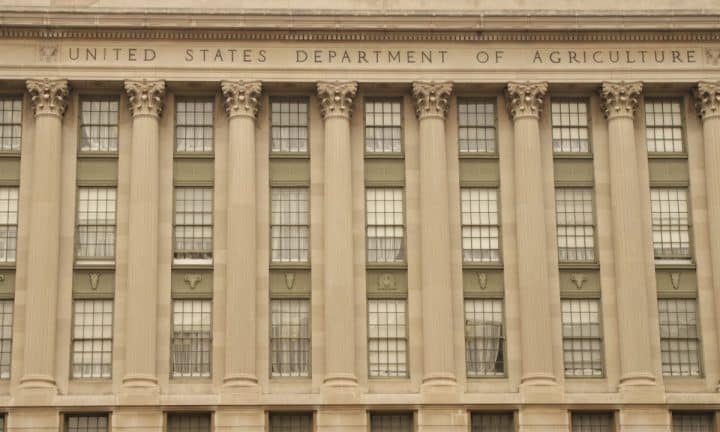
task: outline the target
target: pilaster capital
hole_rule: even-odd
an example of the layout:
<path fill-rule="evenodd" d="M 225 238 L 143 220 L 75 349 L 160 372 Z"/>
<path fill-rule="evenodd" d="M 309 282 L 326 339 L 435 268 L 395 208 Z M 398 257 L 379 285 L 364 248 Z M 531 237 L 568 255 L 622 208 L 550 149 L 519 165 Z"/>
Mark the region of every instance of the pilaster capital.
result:
<path fill-rule="evenodd" d="M 451 82 L 433 82 L 435 81 L 423 82 L 417 81 L 412 83 L 412 93 L 415 100 L 416 113 L 417 117 L 421 119 L 425 117 L 440 117 L 444 118 L 447 112 L 449 105 L 449 101 L 453 86 Z"/>
<path fill-rule="evenodd" d="M 158 117 L 162 112 L 165 93 L 165 81 L 161 80 L 151 80 L 143 79 L 141 80 L 126 80 L 124 84 L 129 98 L 129 107 L 130 111 L 133 116 L 139 116 L 146 115 Z"/>
<path fill-rule="evenodd" d="M 609 119 L 620 116 L 632 117 L 639 104 L 639 99 L 643 87 L 642 82 L 629 82 L 622 81 L 618 82 L 603 82 L 600 92 L 601 98 L 601 108 L 604 116 Z"/>
<path fill-rule="evenodd" d="M 36 116 L 41 115 L 55 115 L 62 118 L 67 106 L 67 98 L 69 91 L 68 81 L 64 79 L 54 79 L 46 78 L 37 80 L 31 79 L 26 81 L 26 87 L 31 96 L 31 102 L 33 111 Z"/>
<path fill-rule="evenodd" d="M 541 113 L 545 95 L 548 89 L 548 82 L 509 82 L 506 89 L 506 96 L 509 114 L 514 119 L 525 117 L 532 117 L 539 118 Z"/>
<path fill-rule="evenodd" d="M 353 107 L 353 100 L 357 91 L 358 86 L 357 82 L 317 82 L 317 90 L 321 106 L 321 113 L 324 118 L 339 116 L 348 118 L 351 116 Z"/>
<path fill-rule="evenodd" d="M 245 116 L 255 119 L 259 108 L 262 85 L 260 81 L 221 81 L 221 87 L 222 93 L 225 99 L 225 107 L 226 113 L 230 118 L 236 116 Z"/>
<path fill-rule="evenodd" d="M 720 81 L 714 82 L 707 82 L 701 81 L 693 91 L 695 102 L 695 107 L 698 114 L 702 119 L 707 119 L 713 117 L 720 117 Z"/>

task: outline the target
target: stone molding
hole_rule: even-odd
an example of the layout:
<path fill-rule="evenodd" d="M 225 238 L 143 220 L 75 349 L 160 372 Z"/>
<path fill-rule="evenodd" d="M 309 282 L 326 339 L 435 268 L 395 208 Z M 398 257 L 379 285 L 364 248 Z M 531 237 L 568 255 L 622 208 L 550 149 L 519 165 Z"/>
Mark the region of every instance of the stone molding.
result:
<path fill-rule="evenodd" d="M 601 109 L 604 116 L 608 119 L 619 116 L 627 116 L 632 117 L 639 104 L 639 99 L 643 87 L 642 82 L 628 82 L 622 81 L 620 82 L 603 82 L 600 92 L 601 98 Z"/>
<path fill-rule="evenodd" d="M 260 97 L 262 90 L 262 83 L 259 81 L 221 81 L 221 87 L 222 93 L 225 99 L 225 107 L 226 113 L 230 118 L 236 116 L 246 116 L 255 119 L 260 105 Z"/>
<path fill-rule="evenodd" d="M 419 119 L 426 117 L 440 117 L 444 119 L 449 106 L 449 101 L 453 86 L 451 82 L 445 82 L 423 81 L 421 82 L 417 81 L 412 83 L 412 93 L 415 100 L 416 114 Z"/>
<path fill-rule="evenodd" d="M 143 79 L 141 80 L 126 80 L 124 84 L 126 90 L 129 98 L 129 108 L 132 115 L 135 116 L 148 115 L 158 117 L 162 113 L 163 107 L 163 101 L 165 93 L 165 81 L 161 80 L 151 80 Z"/>
<path fill-rule="evenodd" d="M 351 116 L 353 107 L 353 100 L 357 91 L 358 83 L 354 81 L 348 82 L 326 82 L 322 81 L 317 83 L 317 90 L 320 100 L 322 118 L 328 118 L 338 116 L 349 118 Z"/>
<path fill-rule="evenodd" d="M 529 116 L 539 118 L 541 113 L 545 95 L 548 89 L 548 82 L 509 82 L 506 89 L 506 94 L 508 109 L 511 118 L 515 119 Z"/>
<path fill-rule="evenodd" d="M 720 81 L 714 82 L 709 82 L 701 81 L 693 91 L 695 102 L 695 107 L 698 114 L 702 119 L 706 119 L 720 116 Z"/>
<path fill-rule="evenodd" d="M 54 115 L 62 117 L 67 107 L 67 97 L 69 93 L 69 88 L 67 80 L 63 79 L 54 79 L 47 78 L 38 80 L 32 79 L 26 81 L 26 87 L 31 96 L 31 103 L 33 111 L 36 116 L 41 115 Z"/>

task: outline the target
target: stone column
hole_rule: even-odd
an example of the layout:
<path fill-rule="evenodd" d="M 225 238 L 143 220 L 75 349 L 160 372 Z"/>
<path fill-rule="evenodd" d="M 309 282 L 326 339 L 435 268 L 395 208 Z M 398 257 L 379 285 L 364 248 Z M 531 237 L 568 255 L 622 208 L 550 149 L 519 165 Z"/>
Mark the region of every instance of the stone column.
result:
<path fill-rule="evenodd" d="M 542 157 L 539 128 L 539 119 L 548 85 L 544 82 L 510 82 L 507 87 L 507 103 L 509 112 L 514 124 L 515 186 L 516 195 L 515 199 L 516 209 L 518 280 L 520 296 L 522 363 L 521 385 L 552 385 L 556 383 L 553 365 L 553 325 L 551 311 L 553 291 L 550 287 L 547 254 L 549 249 L 545 233 L 552 221 L 546 220 L 544 201 Z"/>
<path fill-rule="evenodd" d="M 646 247 L 642 221 L 646 220 L 642 207 L 638 203 L 642 202 L 641 183 L 638 174 L 638 155 L 634 131 L 633 119 L 642 87 L 641 82 L 619 83 L 604 82 L 601 91 L 603 113 L 608 122 L 608 134 L 612 225 L 615 280 L 616 285 L 620 342 L 621 375 L 620 386 L 647 386 L 655 383 L 651 358 L 650 333 L 648 323 L 649 303 L 655 300 L 647 298 Z"/>
<path fill-rule="evenodd" d="M 226 356 L 224 385 L 228 387 L 256 387 L 258 383 L 255 361 L 256 333 L 256 248 L 256 208 L 255 124 L 262 84 L 258 81 L 222 81 L 221 86 L 229 122 L 228 169 L 227 224 L 226 317 Z"/>
<path fill-rule="evenodd" d="M 358 385 L 355 370 L 355 337 L 353 262 L 352 184 L 351 176 L 350 118 L 357 87 L 357 82 L 318 82 L 317 89 L 324 121 L 324 139 L 325 147 L 324 170 L 324 246 L 325 254 L 324 271 L 325 285 L 324 289 L 325 303 L 325 373 L 324 384 L 333 387 L 352 387 Z"/>
<path fill-rule="evenodd" d="M 713 287 L 716 305 L 720 303 L 720 170 L 716 169 L 720 166 L 720 81 L 715 82 L 700 82 L 694 92 L 696 109 L 703 122 L 703 132 L 706 184 L 712 273 Z M 715 320 L 720 331 L 720 315 Z M 715 390 L 720 392 L 720 383 Z M 720 310 L 717 306 L 716 311 Z"/>
<path fill-rule="evenodd" d="M 446 146 L 445 133 L 445 117 L 453 84 L 446 82 L 414 82 L 412 90 L 416 106 L 416 113 L 419 120 L 420 176 L 420 260 L 421 272 L 423 341 L 424 349 L 424 369 L 423 386 L 446 386 L 455 384 L 453 345 L 453 318 L 451 290 L 450 235 Z"/>
<path fill-rule="evenodd" d="M 27 80 L 27 88 L 32 98 L 32 106 L 35 116 L 35 148 L 33 152 L 27 282 L 26 301 L 25 368 L 20 383 L 21 388 L 56 393 L 55 368 L 55 341 L 59 259 L 61 200 L 61 186 L 62 118 L 67 106 L 68 84 L 66 80 Z"/>
<path fill-rule="evenodd" d="M 132 136 L 130 164 L 130 205 L 129 210 L 127 299 L 126 344 L 125 374 L 122 383 L 125 388 L 157 389 L 156 363 L 157 339 L 158 253 L 159 233 L 158 227 L 159 207 L 159 117 L 162 111 L 165 88 L 165 81 L 129 80 L 124 82 L 129 99 L 129 106 L 132 116 Z"/>

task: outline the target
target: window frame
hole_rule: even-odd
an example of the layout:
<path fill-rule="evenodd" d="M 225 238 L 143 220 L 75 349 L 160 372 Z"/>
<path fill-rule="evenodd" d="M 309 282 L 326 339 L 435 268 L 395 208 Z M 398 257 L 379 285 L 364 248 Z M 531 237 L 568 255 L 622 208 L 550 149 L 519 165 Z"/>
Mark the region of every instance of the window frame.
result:
<path fill-rule="evenodd" d="M 459 158 L 488 158 L 495 159 L 499 157 L 499 144 L 498 105 L 496 97 L 486 96 L 456 96 L 457 145 Z M 461 125 L 460 116 L 460 108 L 461 104 L 489 104 L 493 106 L 493 137 L 495 150 L 492 152 L 462 152 L 460 142 L 460 131 L 461 127 L 469 127 Z M 489 128 L 489 126 L 476 126 L 478 127 Z"/>
<path fill-rule="evenodd" d="M 563 358 L 563 376 L 567 379 L 576 380 L 585 379 L 596 380 L 606 378 L 607 374 L 606 343 L 604 328 L 604 318 L 602 298 L 593 296 L 581 296 L 561 296 L 561 309 L 560 313 L 561 329 L 562 350 Z M 600 345 L 600 358 L 602 369 L 600 375 L 567 375 L 565 371 L 566 368 L 564 358 L 566 337 L 562 328 L 564 324 L 563 320 L 562 303 L 566 301 L 578 301 L 596 301 L 598 306 L 598 320 L 599 338 L 593 338 L 574 337 L 568 339 L 576 340 L 599 339 Z"/>
<path fill-rule="evenodd" d="M 274 184 L 271 182 L 269 188 L 269 196 L 268 219 L 269 223 L 268 236 L 268 261 L 270 268 L 274 269 L 291 268 L 310 268 L 312 261 L 312 201 L 311 186 L 303 184 Z M 305 191 L 307 195 L 307 261 L 273 261 L 273 227 L 277 226 L 302 227 L 306 225 L 277 225 L 273 224 L 273 210 L 272 206 L 273 200 L 273 190 L 279 190 L 283 189 L 290 189 L 294 190 L 301 189 Z"/>
<path fill-rule="evenodd" d="M 643 95 L 641 107 L 642 123 L 645 150 L 649 159 L 656 158 L 660 159 L 665 158 L 687 158 L 688 154 L 687 145 L 688 147 L 688 131 L 685 104 L 685 96 L 680 94 L 671 94 L 669 95 Z M 663 102 L 678 103 L 680 108 L 679 114 L 681 123 L 680 127 L 681 131 L 681 140 L 682 150 L 678 152 L 666 152 L 650 151 L 648 147 L 648 140 L 647 133 L 648 129 L 647 118 L 647 107 L 648 103 L 659 103 Z"/>
<path fill-rule="evenodd" d="M 689 184 L 685 183 L 680 184 L 676 183 L 658 183 L 650 182 L 649 191 L 650 200 L 649 204 L 651 228 L 651 244 L 653 251 L 653 259 L 656 266 L 660 266 L 667 265 L 671 266 L 682 265 L 695 265 L 695 242 L 693 218 L 693 206 L 691 193 Z M 682 190 L 686 193 L 687 216 L 688 246 L 688 252 L 687 256 L 665 256 L 657 257 L 655 251 L 655 242 L 653 237 L 655 229 L 655 224 L 653 223 L 652 194 L 653 190 Z"/>
<path fill-rule="evenodd" d="M 215 189 L 214 185 L 208 185 L 174 184 L 173 189 L 172 222 L 172 250 L 171 252 L 173 268 L 193 267 L 206 267 L 213 268 L 215 261 L 215 246 L 216 224 L 216 213 L 215 208 L 216 202 Z M 181 252 L 177 250 L 177 226 L 192 227 L 204 227 L 208 225 L 190 225 L 186 224 L 180 225 L 176 224 L 177 216 L 177 201 L 178 195 L 177 193 L 179 189 L 204 189 L 210 191 L 211 201 L 210 211 L 211 215 L 211 225 L 210 246 L 209 250 L 210 258 L 179 258 L 175 257 L 175 253 L 189 253 L 187 252 Z"/>
<path fill-rule="evenodd" d="M 461 258 L 463 268 L 475 268 L 502 267 L 504 262 L 503 257 L 504 250 L 502 215 L 502 206 L 501 191 L 499 186 L 488 186 L 466 185 L 461 183 L 459 192 L 460 206 L 460 232 Z M 497 208 L 497 213 L 498 245 L 498 260 L 485 262 L 483 261 L 465 261 L 465 250 L 463 246 L 464 239 L 463 232 L 463 227 L 482 227 L 487 226 L 492 227 L 496 225 L 465 225 L 463 222 L 463 201 L 462 197 L 464 189 L 471 190 L 492 190 L 495 192 Z"/>
<path fill-rule="evenodd" d="M 269 377 L 271 380 L 298 379 L 307 379 L 312 378 L 312 368 L 313 364 L 312 359 L 313 350 L 312 325 L 312 300 L 310 297 L 292 296 L 271 296 L 268 304 L 269 310 L 269 315 L 268 331 L 269 336 L 268 363 Z M 308 344 L 309 349 L 307 355 L 308 356 L 307 371 L 307 375 L 273 375 L 273 337 L 272 332 L 273 322 L 272 317 L 273 313 L 272 308 L 272 303 L 276 301 L 306 301 L 308 304 L 307 322 Z"/>
<path fill-rule="evenodd" d="M 312 432 L 316 430 L 315 411 L 267 411 L 266 418 L 267 432 L 276 432 L 273 426 L 273 418 L 282 417 L 300 416 L 304 416 L 309 417 L 310 423 L 310 430 L 307 432 Z"/>
<path fill-rule="evenodd" d="M 569 424 L 571 432 L 574 432 L 574 426 L 575 416 L 585 416 L 589 415 L 604 416 L 608 417 L 610 421 L 609 424 L 609 432 L 617 432 L 617 416 L 615 411 L 596 411 L 576 410 L 572 410 L 569 412 L 570 416 L 570 424 Z M 584 432 L 595 432 L 594 428 L 590 431 L 581 431 Z"/>
<path fill-rule="evenodd" d="M 20 128 L 20 141 L 18 150 L 3 150 L 1 145 L 0 148 L 0 158 L 8 157 L 11 158 L 17 158 L 21 157 L 23 147 L 25 127 L 24 126 L 25 119 L 26 101 L 23 93 L 4 93 L 0 92 L 0 103 L 1 103 L 7 100 L 20 102 L 20 122 L 18 125 Z M 0 123 L 0 126 L 4 126 L 9 124 L 4 123 Z"/>
<path fill-rule="evenodd" d="M 80 94 L 78 105 L 77 114 L 77 146 L 76 151 L 78 159 L 104 158 L 117 159 L 119 155 L 121 142 L 121 117 L 122 105 L 121 96 L 114 94 L 96 93 Z M 115 126 L 117 129 L 117 150 L 113 151 L 81 151 L 82 137 L 82 130 L 84 125 L 82 122 L 82 114 L 83 116 L 82 105 L 83 102 L 95 102 L 102 101 L 117 102 L 118 106 L 117 117 L 117 122 Z"/>
<path fill-rule="evenodd" d="M 269 158 L 296 158 L 305 159 L 310 157 L 312 151 L 311 147 L 311 133 L 312 129 L 311 116 L 311 98 L 304 94 L 274 95 L 268 95 L 268 150 Z M 284 102 L 292 102 L 296 103 L 301 102 L 305 103 L 307 108 L 306 113 L 306 123 L 305 128 L 307 132 L 307 150 L 303 152 L 279 151 L 273 151 L 273 123 L 272 118 L 273 114 L 272 107 L 273 103 L 282 103 Z"/>
<path fill-rule="evenodd" d="M 366 298 L 366 326 L 365 330 L 367 333 L 366 347 L 367 359 L 367 375 L 368 379 L 373 381 L 380 380 L 406 380 L 410 378 L 410 315 L 408 308 L 408 299 L 406 294 L 401 297 L 390 297 L 384 296 Z M 405 321 L 404 325 L 405 329 L 405 338 L 400 338 L 397 337 L 393 338 L 388 337 L 382 338 L 374 338 L 370 336 L 370 302 L 374 302 L 402 301 L 405 306 Z M 389 340 L 393 339 L 398 340 L 405 339 L 405 375 L 373 375 L 371 370 L 370 351 L 370 339 L 381 340 Z"/>
<path fill-rule="evenodd" d="M 405 186 L 395 185 L 369 186 L 365 184 L 364 191 L 365 236 L 365 261 L 366 269 L 389 268 L 406 268 L 408 260 L 407 237 L 407 194 Z M 402 261 L 394 261 L 390 262 L 384 261 L 369 261 L 370 252 L 369 245 L 369 238 L 368 234 L 370 225 L 369 223 L 368 198 L 368 191 L 371 189 L 377 190 L 380 189 L 392 189 L 400 191 L 402 202 L 402 224 L 401 226 L 403 235 L 402 240 Z M 386 227 L 394 227 L 398 225 L 371 225 L 377 227 L 381 226 Z"/>
<path fill-rule="evenodd" d="M 12 261 L 0 261 L 0 270 L 5 269 L 11 269 L 16 268 L 18 260 L 18 250 L 19 232 L 21 208 L 20 203 L 20 186 L 16 183 L 12 183 L 8 184 L 0 184 L 0 189 L 6 189 L 10 190 L 15 189 L 17 197 L 15 205 L 16 209 L 15 216 L 16 222 L 14 225 L 10 224 L 2 225 L 8 227 L 15 227 L 15 246 L 14 251 L 15 259 Z M 0 159 L 4 156 L 0 155 Z"/>
<path fill-rule="evenodd" d="M 118 223 L 118 189 L 117 185 L 89 185 L 79 184 L 76 186 L 74 224 L 74 243 L 73 259 L 76 266 L 85 266 L 100 267 L 107 266 L 114 267 L 117 257 Z M 110 257 L 79 257 L 78 250 L 80 239 L 79 229 L 81 225 L 79 223 L 80 201 L 80 189 L 112 189 L 115 193 L 114 209 L 113 240 L 113 255 Z M 81 226 L 111 226 L 109 225 L 93 225 L 87 224 Z"/>
<path fill-rule="evenodd" d="M 170 421 L 176 417 L 174 416 L 183 417 L 202 416 L 208 418 L 208 432 L 214 432 L 214 411 L 199 411 L 195 410 L 181 411 L 173 410 L 171 411 L 166 411 L 163 413 L 164 421 L 164 425 L 163 432 L 172 432 Z"/>
<path fill-rule="evenodd" d="M 191 158 L 214 158 L 217 141 L 217 117 L 216 96 L 204 94 L 183 94 L 181 95 L 175 95 L 172 102 L 173 114 L 172 120 L 173 130 L 172 137 L 173 157 L 177 159 Z M 200 102 L 209 102 L 212 108 L 211 117 L 211 123 L 208 125 L 191 125 L 195 127 L 201 126 L 205 127 L 209 126 L 212 131 L 212 151 L 183 151 L 185 152 L 178 151 L 178 121 L 178 104 L 182 102 L 189 102 L 187 101 Z"/>
<path fill-rule="evenodd" d="M 476 430 L 474 426 L 475 426 L 474 421 L 477 417 L 484 416 L 506 416 L 510 418 L 510 427 L 509 432 L 515 432 L 517 427 L 517 411 L 494 411 L 477 410 L 473 411 L 469 411 L 469 420 L 468 424 L 470 432 L 474 432 Z"/>
<path fill-rule="evenodd" d="M 414 432 L 417 428 L 416 420 L 417 416 L 415 411 L 411 410 L 369 410 L 367 413 L 367 426 L 369 432 L 377 432 L 373 427 L 373 417 L 376 416 L 400 416 L 400 415 L 409 417 L 409 430 L 404 432 Z"/>
<path fill-rule="evenodd" d="M 106 432 L 111 432 L 112 412 L 106 411 L 89 411 L 85 412 L 81 411 L 70 411 L 62 413 L 62 422 L 61 431 L 66 432 L 72 432 L 69 426 L 69 421 L 71 417 L 105 417 L 107 422 Z"/>
<path fill-rule="evenodd" d="M 696 293 L 688 293 L 688 295 L 662 295 L 662 292 L 656 299 L 658 318 L 659 344 L 661 367 L 661 373 L 664 379 L 703 379 L 706 374 L 704 360 L 704 348 L 700 315 L 699 300 Z M 695 328 L 696 338 L 666 337 L 662 337 L 662 323 L 660 320 L 660 301 L 690 301 L 694 302 L 695 310 Z M 696 341 L 697 347 L 697 364 L 698 374 L 665 374 L 665 364 L 663 361 L 663 341 L 667 340 L 692 340 Z M 674 363 L 670 363 L 667 367 L 672 368 Z M 665 325 L 680 325 L 677 323 L 673 323 Z M 675 367 L 681 367 L 682 365 L 675 364 Z"/>
<path fill-rule="evenodd" d="M 390 95 L 384 96 L 362 95 L 362 108 L 363 112 L 362 125 L 362 136 L 363 156 L 368 159 L 379 158 L 389 158 L 396 159 L 405 157 L 405 132 L 406 122 L 404 113 L 405 109 L 405 95 Z M 399 127 L 400 131 L 400 152 L 367 152 L 367 108 L 368 102 L 373 103 L 382 102 L 399 103 L 400 107 L 399 111 L 400 121 Z M 392 128 L 397 126 L 388 126 Z M 388 127 L 384 125 L 382 127 Z"/>
<path fill-rule="evenodd" d="M 94 297 L 96 298 L 86 297 L 73 298 L 71 307 L 72 313 L 71 320 L 70 349 L 69 378 L 74 381 L 109 381 L 113 379 L 113 369 L 115 366 L 114 350 L 116 323 L 116 306 L 114 298 Z M 74 373 L 75 362 L 74 364 L 74 356 L 75 352 L 74 347 L 76 340 L 84 341 L 93 340 L 107 340 L 104 338 L 86 338 L 76 339 L 74 333 L 76 321 L 76 301 L 93 302 L 109 301 L 111 305 L 111 312 L 112 316 L 110 336 L 110 375 L 106 377 L 101 376 L 97 377 L 91 376 L 87 377 L 83 376 L 76 376 Z M 79 363 L 80 367 L 85 363 Z M 102 363 L 99 364 L 102 368 Z"/>
<path fill-rule="evenodd" d="M 0 369 L 7 367 L 8 374 L 6 378 L 0 377 L 0 382 L 9 382 L 13 378 L 12 373 L 12 368 L 13 364 L 12 360 L 13 354 L 13 350 L 15 347 L 15 324 L 16 312 L 15 307 L 14 298 L 0 298 L 0 305 L 9 304 L 11 316 L 9 345 L 10 347 L 8 354 L 9 358 L 7 365 L 0 364 Z M 0 341 L 7 340 L 0 337 Z M 2 327 L 2 323 L 0 320 L 0 328 Z M 3 312 L 0 316 L 1 317 L 5 314 Z"/>
<path fill-rule="evenodd" d="M 593 136 L 592 99 L 586 96 L 558 96 L 556 97 L 551 97 L 549 101 L 549 113 L 550 141 L 553 158 L 578 158 L 582 159 L 593 158 L 594 151 Z M 586 107 L 586 112 L 588 143 L 588 152 L 554 152 L 553 131 L 555 127 L 569 127 L 555 124 L 552 107 L 554 103 L 584 103 Z"/>
<path fill-rule="evenodd" d="M 464 361 L 467 380 L 482 380 L 503 378 L 507 378 L 508 374 L 507 348 L 506 307 L 505 296 L 479 296 L 465 295 L 463 298 L 463 329 L 464 351 L 465 358 Z M 466 303 L 469 301 L 499 301 L 502 308 L 501 315 L 501 334 L 500 339 L 501 343 L 502 365 L 502 372 L 493 374 L 477 375 L 471 375 L 467 357 L 468 350 L 467 346 L 468 340 L 467 328 Z"/>
<path fill-rule="evenodd" d="M 214 374 L 213 365 L 214 357 L 213 353 L 215 340 L 213 332 L 214 330 L 214 318 L 215 310 L 213 298 L 203 297 L 187 297 L 183 296 L 179 297 L 173 296 L 170 302 L 170 320 L 169 343 L 169 365 L 168 374 L 170 382 L 181 382 L 184 380 L 193 381 L 212 380 Z M 210 327 L 208 331 L 209 339 L 208 362 L 208 375 L 181 375 L 175 376 L 174 372 L 173 349 L 175 337 L 175 324 L 174 320 L 175 310 L 175 301 L 189 302 L 196 301 L 208 302 L 210 306 Z"/>
<path fill-rule="evenodd" d="M 707 411 L 687 410 L 689 411 L 681 410 L 671 410 L 671 424 L 672 432 L 687 432 L 685 431 L 676 431 L 674 427 L 675 425 L 674 419 L 676 415 L 681 416 L 702 416 L 708 418 L 710 422 L 710 427 L 709 431 L 712 432 L 716 431 L 718 420 L 717 413 L 712 410 Z M 690 430 L 694 431 L 695 429 Z"/>
<path fill-rule="evenodd" d="M 594 184 L 569 185 L 560 183 L 555 185 L 553 191 L 555 206 L 554 210 L 555 222 L 555 229 L 556 249 L 558 264 L 561 268 L 566 267 L 591 266 L 599 264 L 598 234 L 596 189 Z M 559 225 L 558 216 L 557 202 L 558 195 L 557 193 L 558 189 L 571 190 L 589 190 L 590 194 L 592 213 L 592 221 L 589 226 L 593 229 L 593 260 L 564 261 L 560 259 Z M 568 227 L 583 227 L 589 225 L 562 225 Z"/>

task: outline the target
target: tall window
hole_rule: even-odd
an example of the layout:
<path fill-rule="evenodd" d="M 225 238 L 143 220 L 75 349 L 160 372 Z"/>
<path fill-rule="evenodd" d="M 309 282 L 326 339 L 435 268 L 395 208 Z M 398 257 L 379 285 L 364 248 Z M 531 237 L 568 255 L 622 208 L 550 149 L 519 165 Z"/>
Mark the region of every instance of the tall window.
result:
<path fill-rule="evenodd" d="M 309 195 L 308 188 L 288 188 L 272 187 L 271 192 L 271 255 L 273 263 L 305 263 L 309 261 Z"/>
<path fill-rule="evenodd" d="M 372 263 L 401 263 L 405 261 L 404 242 L 404 207 L 403 192 L 401 188 L 368 188 L 366 192 L 367 232 L 367 262 Z"/>
<path fill-rule="evenodd" d="M 600 324 L 600 302 L 596 299 L 566 299 L 561 301 L 562 305 L 562 321 L 565 375 L 570 377 L 577 376 L 601 376 L 603 371 L 602 338 Z"/>
<path fill-rule="evenodd" d="M 614 421 L 612 413 L 582 413 L 574 412 L 571 414 L 572 432 L 614 432 Z"/>
<path fill-rule="evenodd" d="M 308 153 L 308 102 L 306 98 L 271 98 L 271 153 Z"/>
<path fill-rule="evenodd" d="M 458 103 L 459 150 L 461 154 L 484 153 L 496 153 L 496 123 L 495 107 L 494 103 L 489 101 L 473 100 L 460 100 Z"/>
<path fill-rule="evenodd" d="M 413 421 L 411 413 L 372 413 L 370 417 L 370 432 L 412 432 L 413 428 Z"/>
<path fill-rule="evenodd" d="M 211 153 L 213 150 L 213 101 L 210 99 L 197 99 L 183 98 L 176 101 L 176 130 L 175 137 L 177 153 Z"/>
<path fill-rule="evenodd" d="M 473 377 L 503 376 L 505 371 L 504 364 L 504 336 L 503 313 L 503 299 L 465 299 L 465 341 L 466 363 L 468 376 Z"/>
<path fill-rule="evenodd" d="M 211 324 L 212 320 L 211 313 L 211 300 L 173 300 L 173 307 L 171 353 L 171 372 L 173 377 L 209 377 L 211 369 L 211 359 L 212 341 Z"/>
<path fill-rule="evenodd" d="M 552 103 L 552 125 L 553 151 L 556 153 L 586 153 L 590 152 L 588 126 L 588 115 L 587 102 L 579 100 L 570 100 L 566 101 L 558 101 Z"/>
<path fill-rule="evenodd" d="M 109 423 L 107 414 L 76 414 L 71 415 L 66 415 L 65 419 L 66 427 L 66 432 L 107 432 Z"/>
<path fill-rule="evenodd" d="M 118 151 L 118 119 L 119 103 L 117 99 L 90 99 L 81 101 L 80 126 L 80 152 L 85 153 L 114 153 Z"/>
<path fill-rule="evenodd" d="M 681 112 L 681 104 L 679 100 L 646 100 L 645 107 L 646 129 L 646 136 L 647 148 L 649 153 L 674 153 L 683 152 L 683 122 Z"/>
<path fill-rule="evenodd" d="M 471 432 L 514 432 L 515 430 L 513 414 L 511 413 L 473 413 L 471 416 Z"/>
<path fill-rule="evenodd" d="M 0 98 L 0 153 L 5 152 L 19 152 L 21 147 L 22 117 L 22 102 L 20 98 L 6 98 Z"/>
<path fill-rule="evenodd" d="M 176 187 L 175 192 L 175 240 L 174 263 L 179 264 L 191 264 L 195 263 L 208 264 L 212 262 L 213 244 L 213 189 L 208 187 Z"/>
<path fill-rule="evenodd" d="M 656 259 L 689 259 L 691 255 L 690 246 L 689 222 L 687 188 L 651 188 L 651 207 L 653 231 L 653 242 Z"/>
<path fill-rule="evenodd" d="M 661 355 L 663 374 L 669 376 L 697 376 L 701 375 L 700 358 L 700 341 L 697 323 L 697 303 L 695 299 L 659 299 L 658 303 L 661 345 Z"/>
<path fill-rule="evenodd" d="M 312 432 L 313 426 L 313 418 L 311 413 L 270 413 L 269 418 L 269 432 Z"/>
<path fill-rule="evenodd" d="M 713 413 L 684 413 L 672 412 L 672 432 L 715 432 L 713 417 Z"/>
<path fill-rule="evenodd" d="M 211 432 L 211 423 L 210 414 L 204 413 L 186 413 L 180 414 L 170 413 L 167 417 L 167 432 Z"/>
<path fill-rule="evenodd" d="M 407 361 L 408 343 L 406 305 L 406 299 L 370 299 L 368 303 L 368 331 L 369 371 L 370 377 L 404 377 L 408 375 Z"/>
<path fill-rule="evenodd" d="M 115 252 L 116 208 L 116 187 L 81 187 L 78 191 L 77 224 L 76 258 L 83 261 L 104 260 L 110 260 L 114 258 Z"/>
<path fill-rule="evenodd" d="M 310 363 L 310 301 L 306 299 L 277 299 L 271 301 L 271 370 L 272 376 L 308 376 Z"/>
<path fill-rule="evenodd" d="M 77 378 L 110 378 L 112 370 L 113 300 L 74 300 L 74 316 L 72 350 L 72 377 Z"/>
<path fill-rule="evenodd" d="M 0 379 L 9 379 L 11 370 L 12 339 L 13 333 L 13 300 L 0 300 Z"/>
<path fill-rule="evenodd" d="M 0 187 L 0 263 L 14 263 L 16 259 L 17 234 L 18 218 L 18 187 Z"/>
<path fill-rule="evenodd" d="M 592 188 L 556 188 L 556 206 L 558 253 L 560 262 L 591 262 L 595 260 L 593 202 Z"/>
<path fill-rule="evenodd" d="M 401 115 L 402 99 L 369 99 L 365 101 L 365 143 L 366 153 L 402 153 L 402 148 Z"/>
<path fill-rule="evenodd" d="M 466 262 L 493 263 L 500 261 L 500 243 L 498 205 L 498 196 L 497 189 L 491 188 L 461 188 L 462 227 L 463 259 Z"/>

